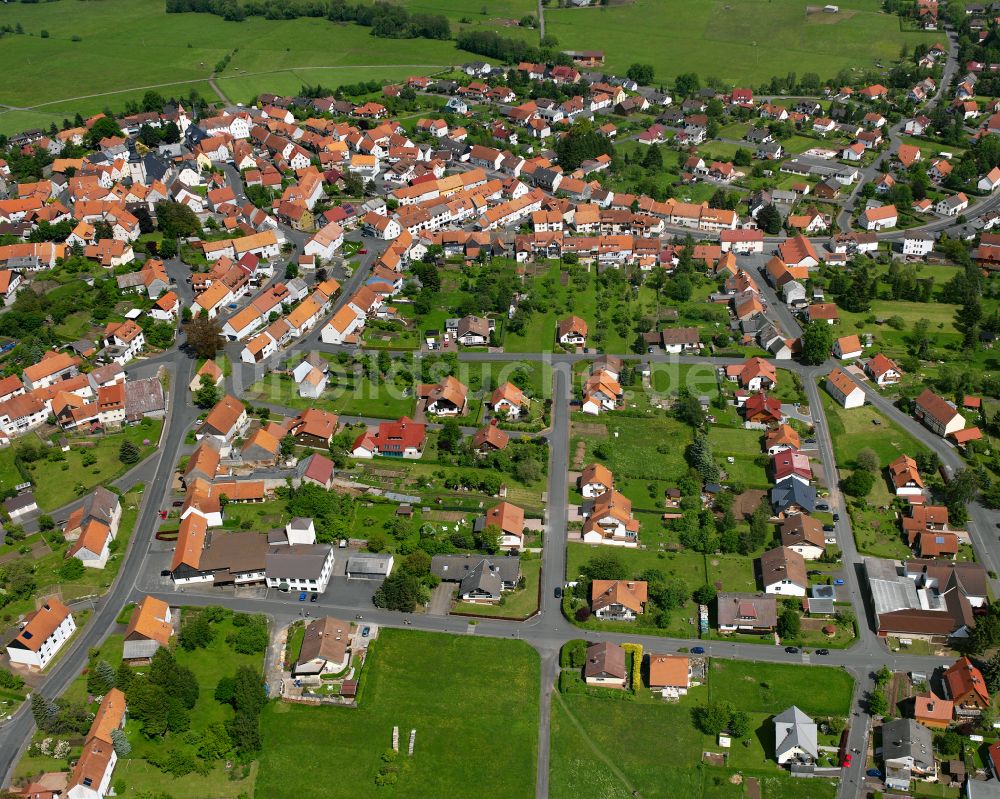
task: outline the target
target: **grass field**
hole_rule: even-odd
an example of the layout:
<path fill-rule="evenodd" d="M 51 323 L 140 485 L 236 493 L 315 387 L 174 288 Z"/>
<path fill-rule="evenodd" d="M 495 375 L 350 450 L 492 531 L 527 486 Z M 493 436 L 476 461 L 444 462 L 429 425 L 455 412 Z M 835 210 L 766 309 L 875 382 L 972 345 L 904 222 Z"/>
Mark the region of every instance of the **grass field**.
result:
<path fill-rule="evenodd" d="M 521 642 L 384 629 L 370 651 L 369 672 L 359 708 L 310 707 L 271 703 L 262 716 L 263 752 L 254 794 L 275 799 L 299 797 L 322 785 L 322 795 L 328 799 L 374 795 L 381 754 L 391 747 L 393 726 L 400 727 L 399 780 L 389 791 L 395 797 L 464 796 L 472 784 L 489 785 L 489 795 L 520 797 L 533 795 L 535 779 L 538 723 L 539 661 L 537 654 Z M 405 756 L 410 729 L 417 729 L 414 757 Z M 336 778 L 330 779 L 330 763 L 336 763 Z"/>
<path fill-rule="evenodd" d="M 597 697 L 559 694 L 553 700 L 550 796 L 554 799 L 601 796 L 625 799 L 634 787 L 642 796 L 656 799 L 683 796 L 693 799 L 737 798 L 745 796 L 745 786 L 728 780 L 735 770 L 759 780 L 764 799 L 805 795 L 801 783 L 783 773 L 769 756 L 773 750 L 773 729 L 769 719 L 793 703 L 815 717 L 847 714 L 852 687 L 851 677 L 836 669 L 711 661 L 707 686 L 695 688 L 677 704 L 651 699 L 646 691 L 634 702 L 611 701 Z M 715 739 L 698 731 L 692 721 L 692 709 L 708 702 L 728 702 L 750 713 L 753 731 L 746 745 L 733 744 L 727 769 L 701 764 L 702 751 L 719 752 Z M 807 792 L 810 797 L 834 797 L 835 783 L 810 779 Z M 669 741 L 669 756 L 664 757 L 664 741 Z"/>

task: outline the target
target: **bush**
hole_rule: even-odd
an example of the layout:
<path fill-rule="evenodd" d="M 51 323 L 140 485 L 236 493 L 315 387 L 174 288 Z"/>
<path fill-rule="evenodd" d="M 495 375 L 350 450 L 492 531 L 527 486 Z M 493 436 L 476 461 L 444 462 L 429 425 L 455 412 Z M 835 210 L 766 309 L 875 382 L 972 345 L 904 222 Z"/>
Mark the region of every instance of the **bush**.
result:
<path fill-rule="evenodd" d="M 575 639 L 565 643 L 562 648 L 561 652 L 560 663 L 561 667 L 581 668 L 585 665 L 587 644 L 583 639 Z"/>
<path fill-rule="evenodd" d="M 591 612 L 589 608 L 585 607 L 581 607 L 574 613 L 576 621 L 581 622 L 586 622 L 590 618 Z"/>

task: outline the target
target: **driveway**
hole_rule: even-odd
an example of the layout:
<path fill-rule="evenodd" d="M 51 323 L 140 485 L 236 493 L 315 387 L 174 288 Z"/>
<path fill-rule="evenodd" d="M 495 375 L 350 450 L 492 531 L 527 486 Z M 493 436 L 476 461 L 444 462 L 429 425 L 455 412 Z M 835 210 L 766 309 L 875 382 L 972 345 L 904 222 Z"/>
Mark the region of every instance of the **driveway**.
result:
<path fill-rule="evenodd" d="M 449 612 L 452 598 L 457 587 L 452 583 L 448 582 L 442 582 L 433 591 L 430 601 L 427 606 L 427 614 L 433 616 L 447 616 Z"/>

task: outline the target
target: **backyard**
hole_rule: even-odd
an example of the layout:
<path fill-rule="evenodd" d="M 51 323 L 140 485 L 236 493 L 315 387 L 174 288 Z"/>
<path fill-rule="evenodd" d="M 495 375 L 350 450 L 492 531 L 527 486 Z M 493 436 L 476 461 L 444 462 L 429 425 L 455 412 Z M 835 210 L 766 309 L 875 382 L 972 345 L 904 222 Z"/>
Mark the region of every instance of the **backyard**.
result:
<path fill-rule="evenodd" d="M 109 483 L 133 467 L 119 461 L 119 451 L 123 441 L 130 441 L 139 447 L 141 460 L 153 452 L 158 444 L 163 421 L 150 418 L 135 426 L 130 426 L 119 432 L 93 436 L 81 435 L 67 435 L 70 451 L 64 453 L 58 446 L 40 450 L 44 457 L 25 463 L 37 503 L 42 511 L 52 511 L 73 501 L 97 485 Z M 0 451 L 0 488 L 9 489 L 24 481 L 15 464 L 15 456 L 24 444 L 19 442 Z M 34 432 L 25 437 L 33 451 L 42 440 Z M 60 436 L 54 436 L 57 443 Z"/>
<path fill-rule="evenodd" d="M 176 738 L 150 740 L 143 735 L 138 722 L 127 723 L 125 729 L 132 747 L 130 755 L 121 757 L 115 770 L 115 779 L 124 781 L 131 796 L 144 792 L 165 793 L 176 796 L 210 796 L 214 799 L 236 799 L 252 790 L 256 766 L 252 765 L 241 774 L 238 766 L 229 771 L 219 762 L 204 775 L 194 772 L 177 777 L 153 766 L 144 758 L 162 753 L 162 747 L 182 745 L 191 736 L 196 742 L 212 723 L 223 722 L 233 717 L 232 708 L 214 699 L 213 692 L 220 679 L 233 676 L 239 666 L 249 666 L 256 671 L 262 669 L 262 654 L 249 655 L 236 653 L 226 640 L 235 630 L 231 616 L 212 624 L 214 637 L 207 647 L 190 651 L 177 647 L 174 652 L 177 663 L 191 669 L 200 687 L 198 699 L 190 713 L 191 725 L 190 732 Z M 21 777 L 35 774 L 42 770 L 68 770 L 66 761 L 40 755 L 34 746 L 16 767 L 15 776 Z M 90 659 L 90 668 L 104 659 L 116 669 L 121 664 L 123 637 L 120 632 L 108 637 Z M 84 671 L 73 681 L 63 696 L 68 700 L 86 702 L 92 711 L 98 706 L 87 692 L 87 675 Z M 47 736 L 37 732 L 33 740 L 37 743 Z M 80 748 L 75 748 L 69 756 L 74 759 Z M 181 609 L 181 613 L 198 611 L 192 609 Z"/>
<path fill-rule="evenodd" d="M 366 680 L 358 709 L 270 703 L 262 716 L 263 750 L 255 790 L 257 796 L 298 798 L 322 783 L 324 796 L 333 799 L 372 794 L 384 751 L 391 749 L 393 727 L 400 727 L 398 780 L 390 791 L 397 797 L 462 796 L 473 783 L 489 785 L 490 795 L 529 796 L 534 790 L 537 751 L 539 656 L 523 642 L 383 629 L 369 650 Z M 411 728 L 416 730 L 414 756 L 405 753 Z M 329 779 L 329 763 L 337 763 L 337 779 Z"/>
<path fill-rule="evenodd" d="M 744 797 L 747 778 L 759 780 L 762 797 L 801 796 L 801 785 L 777 767 L 773 760 L 773 729 L 769 719 L 793 703 L 813 717 L 847 716 L 853 680 L 843 671 L 827 668 L 710 660 L 706 686 L 694 687 L 677 703 L 667 703 L 642 690 L 633 703 L 575 694 L 558 694 L 553 701 L 550 795 L 555 799 L 570 799 L 580 796 L 628 797 L 634 789 L 644 797 Z M 715 737 L 702 734 L 693 723 L 692 712 L 697 706 L 726 702 L 750 714 L 752 734 L 743 742 L 734 742 L 724 768 L 702 763 L 702 752 L 720 752 Z M 832 797 L 836 794 L 835 781 L 810 780 L 809 797 Z M 670 757 L 663 757 L 663 741 L 670 741 Z M 730 779 L 736 771 L 743 775 L 743 780 Z"/>

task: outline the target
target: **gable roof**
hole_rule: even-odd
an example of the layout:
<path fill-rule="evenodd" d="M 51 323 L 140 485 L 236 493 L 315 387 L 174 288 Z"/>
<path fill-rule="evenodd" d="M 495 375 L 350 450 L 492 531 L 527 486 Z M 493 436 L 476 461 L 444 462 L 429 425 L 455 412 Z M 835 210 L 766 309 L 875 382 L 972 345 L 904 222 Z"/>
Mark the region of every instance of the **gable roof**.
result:
<path fill-rule="evenodd" d="M 166 602 L 151 596 L 146 596 L 133 611 L 125 633 L 125 640 L 133 640 L 137 638 L 144 638 L 157 641 L 161 645 L 166 646 L 173 633 L 173 625 L 166 620 L 169 613 L 169 607 Z"/>

